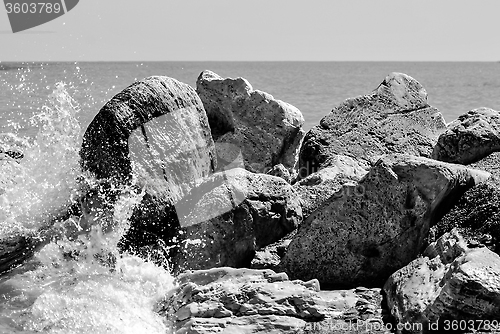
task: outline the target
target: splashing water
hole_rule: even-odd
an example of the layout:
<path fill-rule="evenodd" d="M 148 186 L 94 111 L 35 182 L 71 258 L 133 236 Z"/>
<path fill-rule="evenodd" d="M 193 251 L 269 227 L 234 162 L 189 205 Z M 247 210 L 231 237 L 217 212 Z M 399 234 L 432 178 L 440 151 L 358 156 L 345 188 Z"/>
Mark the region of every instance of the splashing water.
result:
<path fill-rule="evenodd" d="M 80 172 L 78 151 L 81 140 L 81 130 L 75 116 L 79 109 L 62 84 L 57 84 L 55 90 L 49 97 L 49 105 L 32 120 L 40 129 L 34 142 L 26 146 L 23 157 L 18 163 L 13 159 L 0 162 L 0 239 L 13 233 L 34 234 L 41 229 L 51 225 L 53 231 L 62 230 L 40 249 L 31 260 L 0 278 L 0 333 L 169 333 L 169 324 L 154 311 L 156 303 L 173 287 L 173 279 L 168 271 L 136 256 L 118 253 L 117 243 L 129 227 L 129 219 L 135 206 L 139 203 L 143 195 L 132 188 L 123 189 L 109 211 L 86 215 L 84 210 L 81 216 L 64 216 L 70 206 L 81 201 L 83 189 L 82 183 L 91 184 L 95 182 Z M 80 227 L 86 219 L 91 223 L 88 231 Z M 89 212 L 103 210 L 102 208 L 89 208 Z M 76 234 L 68 233 L 72 227 Z M 110 219 L 112 228 L 107 227 Z"/>

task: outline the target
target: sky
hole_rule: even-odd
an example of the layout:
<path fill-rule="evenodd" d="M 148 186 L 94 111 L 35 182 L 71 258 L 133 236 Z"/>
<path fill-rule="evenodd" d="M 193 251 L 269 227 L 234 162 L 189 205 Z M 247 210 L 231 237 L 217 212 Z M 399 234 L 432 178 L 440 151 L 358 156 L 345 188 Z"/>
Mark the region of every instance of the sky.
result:
<path fill-rule="evenodd" d="M 81 0 L 75 8 L 59 18 L 26 31 L 12 34 L 5 7 L 0 7 L 0 61 L 500 61 L 500 0 L 311 0 L 307 1 L 289 0 Z"/>

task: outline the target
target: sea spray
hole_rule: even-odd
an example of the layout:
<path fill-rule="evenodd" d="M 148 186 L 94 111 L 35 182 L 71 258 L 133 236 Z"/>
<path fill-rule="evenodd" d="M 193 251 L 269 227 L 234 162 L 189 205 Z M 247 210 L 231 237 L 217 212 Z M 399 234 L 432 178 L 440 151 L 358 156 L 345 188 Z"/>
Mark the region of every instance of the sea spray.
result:
<path fill-rule="evenodd" d="M 81 130 L 75 116 L 78 111 L 76 104 L 65 89 L 63 83 L 58 83 L 54 91 L 49 97 L 49 105 L 42 108 L 41 112 L 33 118 L 33 124 L 38 126 L 39 130 L 34 142 L 26 148 L 23 159 L 17 164 L 11 163 L 1 166 L 0 175 L 3 192 L 0 196 L 0 221 L 4 222 L 0 227 L 0 237 L 14 233 L 25 233 L 37 231 L 53 220 L 55 216 L 64 213 L 78 195 L 78 180 L 80 172 L 78 149 L 81 141 Z"/>
<path fill-rule="evenodd" d="M 93 205 L 101 200 L 84 202 L 87 188 L 99 189 L 99 182 L 80 172 L 78 152 L 81 134 L 75 116 L 79 109 L 61 84 L 58 84 L 49 99 L 50 103 L 34 121 L 39 127 L 39 132 L 34 143 L 25 150 L 23 159 L 18 162 L 12 162 L 0 171 L 6 181 L 4 193 L 0 195 L 1 234 L 18 233 L 31 233 L 52 223 L 52 238 L 25 264 L 0 278 L 0 333 L 168 333 L 167 321 L 154 312 L 156 303 L 173 287 L 173 279 L 169 272 L 161 267 L 133 255 L 118 253 L 117 243 L 129 227 L 129 219 L 135 206 L 140 202 L 143 193 L 132 186 L 125 189 L 113 189 L 117 195 L 111 205 Z M 81 215 L 70 215 L 63 218 L 65 210 L 74 203 L 82 205 Z"/>

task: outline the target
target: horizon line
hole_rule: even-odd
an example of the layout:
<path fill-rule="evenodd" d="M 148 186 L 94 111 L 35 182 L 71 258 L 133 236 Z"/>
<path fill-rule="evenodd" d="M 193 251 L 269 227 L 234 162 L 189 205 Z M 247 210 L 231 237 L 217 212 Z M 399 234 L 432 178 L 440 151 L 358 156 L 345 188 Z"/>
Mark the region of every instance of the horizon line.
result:
<path fill-rule="evenodd" d="M 0 60 L 0 63 L 83 63 L 87 62 L 111 63 L 128 63 L 135 62 L 133 63 L 142 62 L 146 63 L 163 62 L 193 62 L 191 63 L 202 62 L 206 63 L 209 62 L 261 62 L 265 63 L 278 62 L 326 62 L 370 62 L 375 63 L 392 62 L 405 63 L 403 62 L 412 63 L 469 63 L 473 62 L 492 63 L 500 63 L 500 60 Z"/>

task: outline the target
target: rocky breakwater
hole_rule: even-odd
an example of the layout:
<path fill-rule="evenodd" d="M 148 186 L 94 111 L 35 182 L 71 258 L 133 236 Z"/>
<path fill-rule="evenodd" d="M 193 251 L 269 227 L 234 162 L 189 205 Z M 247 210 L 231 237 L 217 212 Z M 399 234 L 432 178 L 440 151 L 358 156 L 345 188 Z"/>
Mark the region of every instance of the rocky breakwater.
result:
<path fill-rule="evenodd" d="M 460 166 L 436 161 L 427 158 L 397 154 L 382 157 L 356 185 L 345 185 L 302 223 L 296 235 L 289 245 L 281 264 L 292 278 L 307 279 L 317 278 L 325 286 L 347 286 L 354 287 L 359 285 L 380 286 L 396 270 L 404 266 L 417 257 L 424 247 L 429 229 L 452 198 L 460 195 L 467 189 L 489 177 L 489 173 Z"/>
<path fill-rule="evenodd" d="M 311 129 L 305 136 L 300 152 L 300 167 L 307 169 L 309 174 L 319 169 L 330 166 L 335 155 L 345 155 L 356 159 L 367 167 L 375 163 L 381 155 L 393 153 L 400 153 L 426 157 L 431 157 L 433 149 L 439 136 L 447 128 L 440 112 L 427 104 L 427 93 L 423 86 L 413 78 L 405 74 L 399 73 L 391 73 L 371 94 L 348 99 L 335 108 L 321 120 L 320 124 Z"/>
<path fill-rule="evenodd" d="M 189 191 L 196 180 L 208 175 L 216 169 L 215 147 L 212 139 L 207 117 L 201 101 L 192 87 L 169 77 L 155 76 L 137 82 L 128 87 L 111 99 L 99 112 L 86 130 L 81 151 L 82 168 L 108 185 L 110 189 L 122 188 L 133 183 L 139 188 L 145 191 L 141 204 L 137 207 L 131 219 L 132 225 L 127 236 L 127 245 L 139 246 L 154 243 L 159 239 L 168 240 L 179 225 L 174 204 Z"/>
<path fill-rule="evenodd" d="M 474 248 L 469 248 L 464 240 L 456 230 L 452 230 L 430 245 L 420 257 L 393 274 L 386 283 L 384 287 L 387 297 L 388 307 L 398 323 L 407 324 L 407 333 L 426 333 L 459 331 L 468 333 L 483 332 L 497 332 L 500 328 L 498 316 L 500 312 L 500 257 L 484 247 Z"/>
<path fill-rule="evenodd" d="M 282 164 L 292 175 L 296 175 L 296 168 L 300 146 L 304 133 L 303 127 L 304 119 L 300 111 L 288 103 L 275 99 L 272 95 L 258 90 L 254 90 L 250 83 L 245 78 L 222 78 L 218 75 L 210 71 L 203 71 L 197 79 L 197 90 L 207 113 L 214 141 L 215 141 L 220 162 L 220 168 L 224 167 L 228 162 L 234 161 L 235 156 L 241 152 L 245 168 L 250 171 L 260 173 L 265 173 L 275 165 Z"/>

